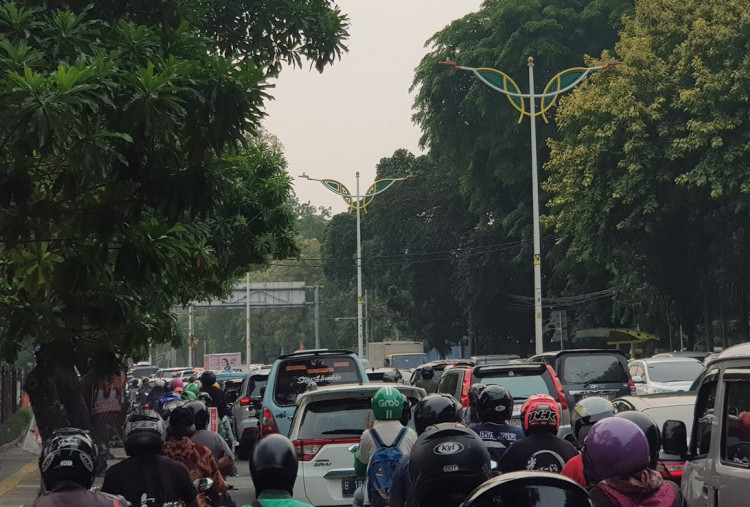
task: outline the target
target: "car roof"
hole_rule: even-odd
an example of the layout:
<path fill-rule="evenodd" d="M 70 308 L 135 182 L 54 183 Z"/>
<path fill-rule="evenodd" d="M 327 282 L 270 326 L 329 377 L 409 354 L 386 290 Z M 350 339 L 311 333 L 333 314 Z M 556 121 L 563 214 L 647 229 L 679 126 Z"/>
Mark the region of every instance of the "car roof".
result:
<path fill-rule="evenodd" d="M 281 359 L 286 359 L 290 358 L 310 356 L 327 355 L 339 355 L 346 354 L 344 355 L 354 354 L 353 351 L 344 349 L 328 349 L 323 348 L 319 349 L 312 349 L 296 350 L 296 351 L 278 356 L 277 361 Z"/>
<path fill-rule="evenodd" d="M 692 357 L 652 357 L 650 358 L 645 358 L 633 360 L 642 362 L 646 364 L 663 363 L 686 362 L 703 364 L 700 360 Z"/>
<path fill-rule="evenodd" d="M 546 356 L 557 356 L 583 354 L 601 354 L 605 353 L 618 354 L 626 358 L 626 354 L 622 350 L 616 349 L 598 349 L 593 348 L 589 349 L 567 349 L 556 351 L 544 352 L 540 354 L 536 354 L 531 357 Z"/>
<path fill-rule="evenodd" d="M 359 384 L 341 384 L 317 387 L 317 389 L 298 394 L 297 401 L 298 406 L 303 401 L 314 401 L 326 399 L 334 399 L 344 397 L 343 395 L 349 394 L 351 398 L 369 398 L 382 387 L 389 387 L 396 388 L 400 393 L 426 396 L 426 391 L 422 388 L 405 384 L 374 382 Z"/>
<path fill-rule="evenodd" d="M 732 358 L 746 357 L 750 357 L 750 343 L 744 343 L 735 345 L 728 348 L 719 353 L 717 357 L 713 361 Z"/>

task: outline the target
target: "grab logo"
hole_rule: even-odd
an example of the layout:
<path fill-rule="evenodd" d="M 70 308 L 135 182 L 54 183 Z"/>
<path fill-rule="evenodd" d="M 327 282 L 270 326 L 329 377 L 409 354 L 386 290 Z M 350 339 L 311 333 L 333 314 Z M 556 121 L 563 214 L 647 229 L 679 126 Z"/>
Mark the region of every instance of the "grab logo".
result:
<path fill-rule="evenodd" d="M 458 442 L 444 442 L 434 447 L 433 452 L 438 455 L 451 455 L 459 453 L 464 450 L 464 445 Z"/>
<path fill-rule="evenodd" d="M 379 400 L 378 405 L 380 407 L 385 407 L 394 408 L 398 407 L 402 405 L 402 402 L 399 401 L 394 399 L 387 399 L 385 400 Z"/>

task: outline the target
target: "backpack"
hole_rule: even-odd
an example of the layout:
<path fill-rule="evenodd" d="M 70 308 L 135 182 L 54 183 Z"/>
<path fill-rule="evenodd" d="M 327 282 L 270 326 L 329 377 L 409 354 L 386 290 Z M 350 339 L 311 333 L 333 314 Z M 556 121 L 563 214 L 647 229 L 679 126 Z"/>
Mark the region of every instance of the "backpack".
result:
<path fill-rule="evenodd" d="M 403 427 L 392 444 L 390 446 L 386 446 L 375 429 L 371 427 L 370 431 L 375 443 L 378 447 L 371 457 L 368 465 L 367 474 L 367 491 L 370 504 L 375 507 L 384 507 L 388 505 L 390 501 L 390 490 L 392 485 L 394 472 L 402 458 L 403 454 L 399 446 L 408 429 Z"/>

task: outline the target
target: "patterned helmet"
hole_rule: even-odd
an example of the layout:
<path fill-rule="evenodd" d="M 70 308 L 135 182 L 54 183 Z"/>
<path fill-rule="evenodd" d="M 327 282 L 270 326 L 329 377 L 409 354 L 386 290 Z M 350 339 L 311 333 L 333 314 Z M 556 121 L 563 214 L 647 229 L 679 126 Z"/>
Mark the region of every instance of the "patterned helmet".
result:
<path fill-rule="evenodd" d="M 555 399 L 548 395 L 544 394 L 531 395 L 521 408 L 520 415 L 523 429 L 525 434 L 527 435 L 534 431 L 541 430 L 556 433 L 559 427 L 560 421 L 560 411 Z"/>
<path fill-rule="evenodd" d="M 39 460 L 39 467 L 42 479 L 46 489 L 51 491 L 58 482 L 66 480 L 78 483 L 86 488 L 90 488 L 93 483 L 97 464 L 96 449 L 90 437 L 85 431 L 75 428 L 63 428 L 55 431 L 45 444 L 42 450 Z"/>

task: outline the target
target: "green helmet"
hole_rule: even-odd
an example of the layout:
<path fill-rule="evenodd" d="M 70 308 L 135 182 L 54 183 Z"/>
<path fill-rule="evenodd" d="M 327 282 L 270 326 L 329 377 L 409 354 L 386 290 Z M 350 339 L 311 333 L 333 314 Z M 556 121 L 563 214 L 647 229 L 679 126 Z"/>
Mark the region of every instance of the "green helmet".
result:
<path fill-rule="evenodd" d="M 185 385 L 184 390 L 187 392 L 191 392 L 197 397 L 200 393 L 200 389 L 197 384 L 193 383 L 192 383 Z"/>
<path fill-rule="evenodd" d="M 382 420 L 399 420 L 402 414 L 404 403 L 404 399 L 400 392 L 395 388 L 391 387 L 383 387 L 376 392 L 372 399 L 371 405 L 375 419 Z"/>
<path fill-rule="evenodd" d="M 197 399 L 196 395 L 190 390 L 184 390 L 181 394 L 181 398 L 184 400 L 192 401 Z"/>

